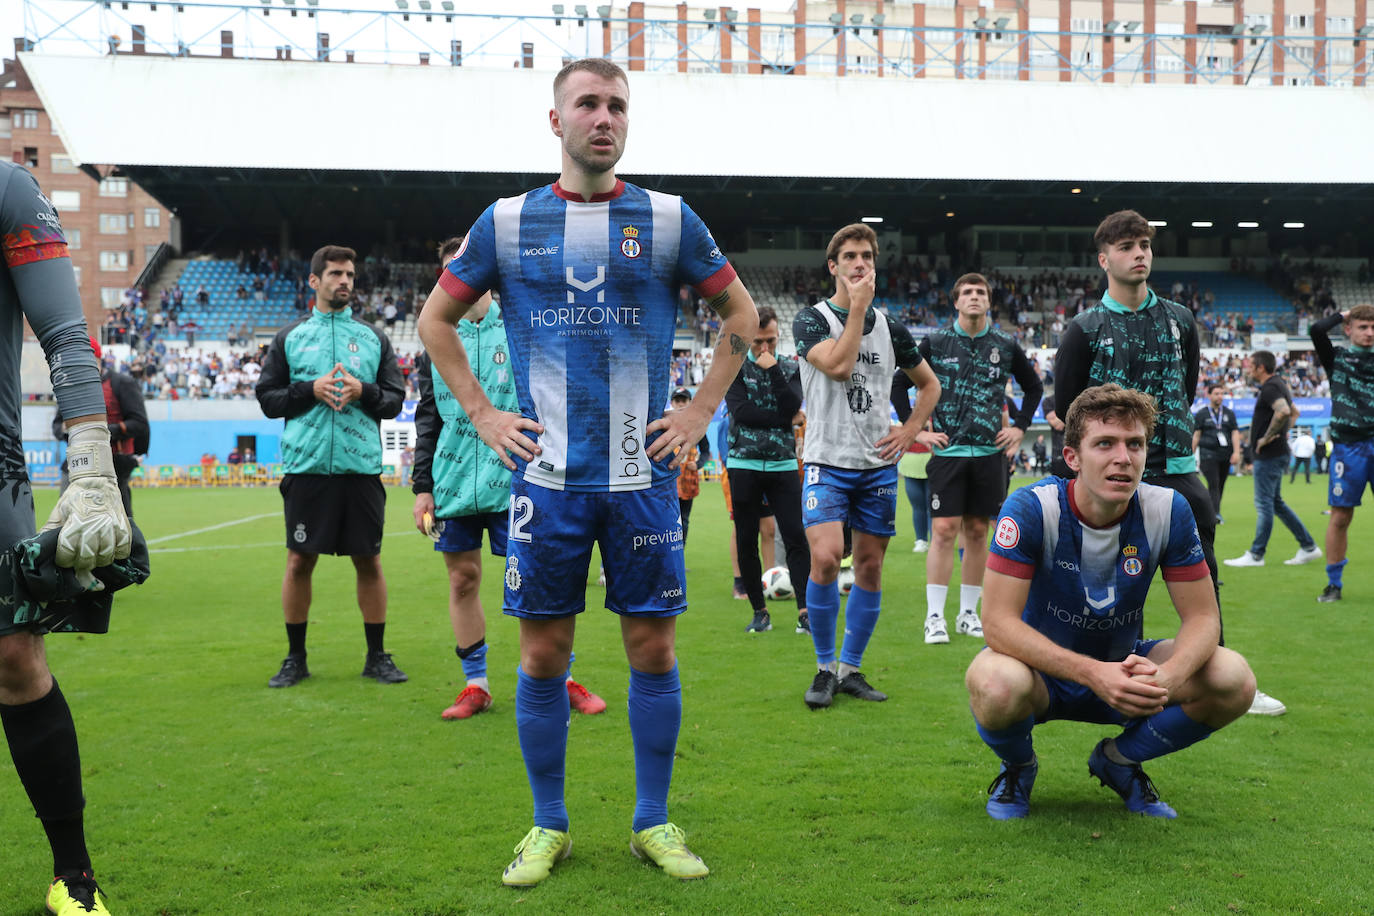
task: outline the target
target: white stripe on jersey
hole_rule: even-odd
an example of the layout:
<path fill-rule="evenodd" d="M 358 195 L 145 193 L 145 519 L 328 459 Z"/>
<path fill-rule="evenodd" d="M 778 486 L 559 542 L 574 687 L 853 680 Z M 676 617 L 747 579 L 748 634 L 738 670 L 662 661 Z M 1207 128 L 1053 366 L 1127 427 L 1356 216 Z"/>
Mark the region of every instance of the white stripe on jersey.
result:
<path fill-rule="evenodd" d="M 1163 559 L 1169 547 L 1174 491 L 1168 488 L 1142 483 L 1138 488 L 1145 532 L 1154 557 Z"/>
<path fill-rule="evenodd" d="M 682 201 L 680 197 L 655 191 L 647 191 L 652 211 L 652 264 L 654 275 L 671 281 L 676 275 L 681 241 Z"/>
<path fill-rule="evenodd" d="M 531 349 L 529 360 L 529 393 L 537 415 L 545 430 L 538 438 L 542 451 L 525 466 L 524 476 L 527 480 L 540 486 L 557 490 L 564 489 L 568 459 L 567 398 L 567 373 L 566 340 L 560 337 L 551 336 Z M 544 464 L 552 465 L 552 470 L 545 469 Z"/>
<path fill-rule="evenodd" d="M 1052 562 L 1059 534 L 1060 507 L 1058 486 L 1052 484 L 1037 486 L 1032 489 L 1041 506 L 1042 530 L 1042 563 Z"/>
<path fill-rule="evenodd" d="M 497 200 L 493 210 L 494 249 L 497 256 L 498 268 L 502 277 L 520 277 L 521 269 L 519 253 L 520 229 L 521 215 L 527 194 L 522 194 L 516 197 Z"/>
<path fill-rule="evenodd" d="M 644 343 L 630 338 L 620 341 L 610 354 L 609 433 L 608 453 L 612 459 L 608 468 L 608 488 L 612 491 L 640 489 L 650 486 L 652 479 L 652 468 L 644 452 L 645 431 L 640 424 L 649 400 L 648 357 Z"/>

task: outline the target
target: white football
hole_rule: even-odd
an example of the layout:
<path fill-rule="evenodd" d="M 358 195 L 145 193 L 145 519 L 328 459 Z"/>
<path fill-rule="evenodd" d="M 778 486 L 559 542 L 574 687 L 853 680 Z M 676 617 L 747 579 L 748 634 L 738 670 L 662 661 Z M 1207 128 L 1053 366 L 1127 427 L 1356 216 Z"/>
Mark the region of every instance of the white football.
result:
<path fill-rule="evenodd" d="M 794 594 L 789 571 L 785 566 L 775 566 L 765 571 L 762 576 L 762 580 L 764 593 L 767 598 L 777 600 L 793 598 Z"/>
<path fill-rule="evenodd" d="M 847 595 L 851 590 L 855 580 L 855 576 L 852 567 L 843 567 L 838 574 L 838 584 L 841 594 Z"/>

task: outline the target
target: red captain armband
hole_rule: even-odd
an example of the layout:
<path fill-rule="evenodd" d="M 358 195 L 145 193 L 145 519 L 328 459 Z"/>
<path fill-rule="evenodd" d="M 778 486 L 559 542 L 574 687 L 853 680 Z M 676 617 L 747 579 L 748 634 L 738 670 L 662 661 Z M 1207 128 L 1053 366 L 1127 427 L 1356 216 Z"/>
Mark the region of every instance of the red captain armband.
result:
<path fill-rule="evenodd" d="M 6 266 L 12 268 L 35 262 L 69 257 L 68 245 L 60 233 L 32 226 L 23 226 L 18 233 L 6 233 L 0 241 L 0 245 Z"/>
<path fill-rule="evenodd" d="M 456 299 L 470 305 L 481 298 L 482 293 L 476 290 L 460 279 L 445 267 L 439 277 L 438 285 L 446 293 Z"/>

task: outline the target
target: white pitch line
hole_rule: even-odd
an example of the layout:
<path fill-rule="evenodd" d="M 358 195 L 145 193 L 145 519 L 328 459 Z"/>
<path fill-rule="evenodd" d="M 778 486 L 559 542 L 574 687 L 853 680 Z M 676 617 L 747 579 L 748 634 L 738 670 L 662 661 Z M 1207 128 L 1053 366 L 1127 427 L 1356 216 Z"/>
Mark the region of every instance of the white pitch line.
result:
<path fill-rule="evenodd" d="M 152 545 L 238 525 L 263 519 L 281 516 L 281 512 L 271 512 L 237 519 L 209 526 L 146 540 L 147 545 Z"/>
<path fill-rule="evenodd" d="M 281 540 L 276 541 L 229 545 L 209 545 L 189 547 L 169 547 L 150 549 L 149 554 L 179 553 L 211 551 L 223 551 L 243 549 L 257 549 L 271 547 L 276 547 L 280 548 L 285 546 Z M 418 534 L 414 529 L 402 531 L 385 533 L 384 537 L 394 537 Z"/>

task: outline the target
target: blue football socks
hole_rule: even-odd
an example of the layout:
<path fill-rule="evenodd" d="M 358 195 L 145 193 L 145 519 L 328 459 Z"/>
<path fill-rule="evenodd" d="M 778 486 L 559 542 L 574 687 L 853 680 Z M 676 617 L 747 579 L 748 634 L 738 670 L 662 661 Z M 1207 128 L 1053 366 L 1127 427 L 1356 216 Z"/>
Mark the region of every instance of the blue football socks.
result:
<path fill-rule="evenodd" d="M 855 584 L 851 589 L 846 603 L 845 612 L 846 623 L 843 643 L 840 655 L 840 663 L 860 668 L 863 656 L 878 621 L 881 607 L 881 591 L 868 591 Z"/>
<path fill-rule="evenodd" d="M 1337 563 L 1330 563 L 1326 564 L 1326 570 L 1329 585 L 1339 588 L 1343 588 L 1343 570 L 1349 560 L 1344 559 Z"/>
<path fill-rule="evenodd" d="M 1027 764 L 1035 759 L 1032 738 L 1032 731 L 1034 724 L 1034 716 L 1032 715 L 1003 729 L 994 730 L 985 728 L 975 720 L 975 724 L 978 734 L 1002 761 L 1014 766 Z"/>
<path fill-rule="evenodd" d="M 484 640 L 479 640 L 477 644 L 466 648 L 458 647 L 456 653 L 460 660 L 465 679 L 470 682 L 476 679 L 485 679 L 487 675 L 487 666 L 486 661 L 488 648 Z"/>
<path fill-rule="evenodd" d="M 1133 722 L 1115 741 L 1115 749 L 1126 760 L 1139 763 L 1178 751 L 1207 737 L 1213 733 L 1214 729 L 1189 717 L 1180 706 L 1171 706 L 1148 718 Z"/>
<path fill-rule="evenodd" d="M 515 703 L 518 737 L 534 801 L 534 825 L 548 829 L 568 831 L 569 820 L 564 798 L 566 752 L 570 707 L 564 675 L 548 678 L 534 678 L 519 669 Z"/>
<path fill-rule="evenodd" d="M 819 667 L 831 666 L 836 660 L 835 641 L 837 621 L 839 610 L 839 591 L 838 582 L 821 585 L 808 578 L 806 589 L 806 596 L 814 647 Z"/>
<path fill-rule="evenodd" d="M 677 666 L 663 674 L 650 674 L 631 668 L 628 695 L 628 715 L 635 757 L 636 783 L 636 801 L 633 824 L 635 832 L 667 822 L 667 801 L 682 713 L 681 688 Z"/>

